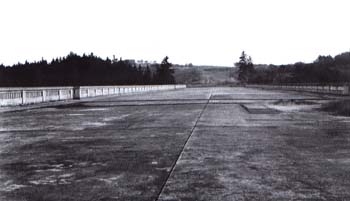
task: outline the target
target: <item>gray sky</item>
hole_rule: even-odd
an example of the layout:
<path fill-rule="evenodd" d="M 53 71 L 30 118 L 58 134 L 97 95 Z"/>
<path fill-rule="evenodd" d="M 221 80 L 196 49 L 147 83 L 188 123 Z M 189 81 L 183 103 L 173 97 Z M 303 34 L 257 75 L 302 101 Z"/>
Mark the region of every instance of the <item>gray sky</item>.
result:
<path fill-rule="evenodd" d="M 350 2 L 345 0 L 193 0 L 1 0 L 0 5 L 0 62 L 7 65 L 19 62 L 39 60 L 43 57 L 50 60 L 54 57 L 67 55 L 71 51 L 81 54 L 92 52 L 101 57 L 110 57 L 114 54 L 118 57 L 159 61 L 168 54 L 172 63 L 186 63 L 223 65 L 232 66 L 238 59 L 242 50 L 251 55 L 255 63 L 279 64 L 286 63 L 294 63 L 298 61 L 311 62 L 319 55 L 333 55 L 350 50 L 350 28 L 349 24 L 350 16 Z"/>

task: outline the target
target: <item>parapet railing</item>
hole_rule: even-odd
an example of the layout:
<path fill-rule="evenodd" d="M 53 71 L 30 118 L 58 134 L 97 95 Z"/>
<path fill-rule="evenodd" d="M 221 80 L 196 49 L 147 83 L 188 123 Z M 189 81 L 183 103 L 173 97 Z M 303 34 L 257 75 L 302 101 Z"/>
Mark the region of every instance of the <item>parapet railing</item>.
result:
<path fill-rule="evenodd" d="M 289 83 L 287 84 L 281 84 L 267 85 L 261 84 L 263 85 L 255 84 L 250 84 L 245 86 L 250 87 L 268 89 L 275 89 L 288 90 L 303 91 L 308 92 L 323 93 L 328 94 L 343 95 L 347 96 L 350 95 L 350 83 Z"/>
<path fill-rule="evenodd" d="M 181 89 L 186 88 L 186 85 L 133 85 L 131 86 L 86 86 L 64 87 L 42 87 L 8 88 L 0 88 L 0 106 L 10 106 L 31 104 L 38 103 L 54 101 L 66 100 L 79 99 L 91 97 L 105 96 L 110 95 L 123 95 L 146 92 L 155 91 L 168 90 Z"/>

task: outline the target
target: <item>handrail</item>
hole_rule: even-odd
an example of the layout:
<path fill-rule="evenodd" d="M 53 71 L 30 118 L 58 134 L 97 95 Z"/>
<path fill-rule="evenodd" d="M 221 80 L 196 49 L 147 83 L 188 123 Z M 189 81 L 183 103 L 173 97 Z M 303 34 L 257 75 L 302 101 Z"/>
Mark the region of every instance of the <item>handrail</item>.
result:
<path fill-rule="evenodd" d="M 265 84 L 260 85 L 256 84 L 250 84 L 245 86 L 250 87 L 268 89 L 273 89 L 292 90 L 299 91 L 312 92 L 330 94 L 342 95 L 349 96 L 350 94 L 350 83 L 341 83 L 343 84 L 337 83 L 327 83 L 329 84 L 321 83 L 291 83 L 287 84 L 281 84 L 263 85 Z"/>
<path fill-rule="evenodd" d="M 53 101 L 67 100 L 74 99 L 80 99 L 84 98 L 101 96 L 114 95 L 122 95 L 147 92 L 151 91 L 170 90 L 186 88 L 186 85 L 124 85 L 120 86 L 85 86 L 63 87 L 22 87 L 24 88 L 16 87 L 0 88 L 0 106 L 9 106 L 30 104 L 37 103 Z"/>

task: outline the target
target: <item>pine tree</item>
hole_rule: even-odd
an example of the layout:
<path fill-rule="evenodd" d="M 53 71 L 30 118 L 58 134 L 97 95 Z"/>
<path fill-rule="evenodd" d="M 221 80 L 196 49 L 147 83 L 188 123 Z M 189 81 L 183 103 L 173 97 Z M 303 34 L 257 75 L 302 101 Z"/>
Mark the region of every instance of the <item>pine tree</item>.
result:
<path fill-rule="evenodd" d="M 151 84 L 152 78 L 152 76 L 149 66 L 147 66 L 145 71 L 143 73 L 143 80 L 144 84 Z"/>
<path fill-rule="evenodd" d="M 254 65 L 251 57 L 246 55 L 247 54 L 243 51 L 240 57 L 239 58 L 239 62 L 234 65 L 237 67 L 238 67 L 238 79 L 241 83 L 245 84 L 249 82 L 253 75 L 254 71 Z"/>
<path fill-rule="evenodd" d="M 157 68 L 156 77 L 158 83 L 161 84 L 173 84 L 175 83 L 175 79 L 173 75 L 174 71 L 171 67 L 172 67 L 172 64 L 168 62 L 168 56 L 166 56 L 163 60 L 159 67 Z"/>

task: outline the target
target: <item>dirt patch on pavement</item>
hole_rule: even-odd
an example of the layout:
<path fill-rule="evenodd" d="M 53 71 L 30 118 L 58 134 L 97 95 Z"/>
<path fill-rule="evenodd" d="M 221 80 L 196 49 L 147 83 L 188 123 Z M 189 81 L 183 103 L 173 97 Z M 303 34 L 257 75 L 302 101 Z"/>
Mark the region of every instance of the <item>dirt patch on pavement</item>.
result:
<path fill-rule="evenodd" d="M 323 111 L 329 112 L 335 115 L 348 116 L 350 116 L 350 100 L 342 100 L 340 101 L 335 101 L 323 104 L 321 108 L 322 112 Z"/>

